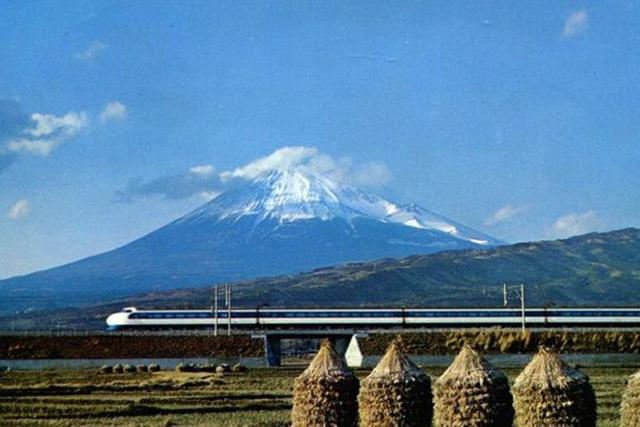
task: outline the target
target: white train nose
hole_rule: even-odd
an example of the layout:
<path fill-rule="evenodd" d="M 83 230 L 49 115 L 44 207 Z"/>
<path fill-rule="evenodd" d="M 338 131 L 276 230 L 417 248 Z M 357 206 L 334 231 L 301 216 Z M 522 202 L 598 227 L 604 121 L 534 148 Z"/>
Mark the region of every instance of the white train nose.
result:
<path fill-rule="evenodd" d="M 115 313 L 108 316 L 106 320 L 107 325 L 110 327 L 116 327 L 123 326 L 127 325 L 128 315 L 128 313 L 118 312 L 120 313 Z"/>

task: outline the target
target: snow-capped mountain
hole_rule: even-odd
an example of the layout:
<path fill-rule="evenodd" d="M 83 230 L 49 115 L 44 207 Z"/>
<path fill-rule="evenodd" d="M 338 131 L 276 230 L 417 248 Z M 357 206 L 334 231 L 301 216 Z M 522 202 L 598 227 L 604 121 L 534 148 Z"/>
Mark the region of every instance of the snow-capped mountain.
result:
<path fill-rule="evenodd" d="M 291 168 L 286 170 L 270 171 L 239 187 L 220 196 L 179 220 L 178 223 L 218 220 L 237 220 L 244 217 L 252 217 L 257 225 L 264 221 L 271 220 L 280 224 L 308 220 L 327 220 L 341 219 L 351 224 L 355 218 L 368 219 L 393 224 L 400 224 L 408 227 L 445 233 L 455 238 L 482 246 L 500 244 L 498 240 L 427 210 L 415 204 L 401 205 L 351 186 L 337 183 L 328 177 L 303 168 Z"/>
<path fill-rule="evenodd" d="M 226 191 L 196 210 L 169 224 L 118 249 L 56 268 L 2 281 L 0 286 L 15 304 L 0 308 L 0 313 L 7 310 L 64 306 L 100 301 L 147 291 L 208 285 L 214 283 L 301 272 L 330 265 L 459 249 L 484 248 L 499 244 L 497 240 L 415 205 L 402 205 L 351 186 L 304 166 L 265 171 L 249 179 L 232 179 Z"/>

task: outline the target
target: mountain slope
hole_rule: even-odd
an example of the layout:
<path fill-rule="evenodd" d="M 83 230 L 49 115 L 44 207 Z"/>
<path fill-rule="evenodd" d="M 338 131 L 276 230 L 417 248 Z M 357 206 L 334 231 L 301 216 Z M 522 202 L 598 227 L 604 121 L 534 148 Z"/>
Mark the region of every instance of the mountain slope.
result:
<path fill-rule="evenodd" d="M 526 284 L 528 303 L 534 305 L 556 304 L 563 305 L 640 305 L 640 230 L 631 228 L 607 233 L 594 233 L 563 240 L 524 243 L 487 250 L 457 251 L 410 257 L 397 260 L 383 260 L 322 269 L 299 275 L 262 279 L 236 284 L 234 292 L 236 305 L 253 306 L 264 303 L 274 306 L 325 306 L 342 305 L 346 306 L 369 305 L 450 306 L 499 305 L 502 301 L 502 284 Z M 174 295 L 170 293 L 149 295 L 126 303 L 160 304 L 168 306 L 183 304 L 206 306 L 210 290 L 193 290 Z"/>
<path fill-rule="evenodd" d="M 95 303 L 147 291 L 169 289 L 299 272 L 322 266 L 348 262 L 470 248 L 489 247 L 499 244 L 497 240 L 414 205 L 402 206 L 378 196 L 337 182 L 303 167 L 294 167 L 289 169 L 268 171 L 250 180 L 240 180 L 228 191 L 184 217 L 121 248 L 60 267 L 0 282 L 0 287 L 6 297 L 0 303 L 0 313 Z"/>
<path fill-rule="evenodd" d="M 606 233 L 594 233 L 565 240 L 524 243 L 487 250 L 473 250 L 446 252 L 429 255 L 413 256 L 397 260 L 384 260 L 320 269 L 308 273 L 242 282 L 234 285 L 234 307 L 253 307 L 264 304 L 272 306 L 359 306 L 363 305 L 386 306 L 498 306 L 502 304 L 502 284 L 526 284 L 527 305 L 640 306 L 640 229 L 625 229 Z M 105 316 L 126 306 L 151 307 L 209 307 L 211 295 L 209 287 L 150 293 L 103 305 L 23 318 L 21 323 L 15 323 L 13 319 L 0 319 L 0 324 L 29 328 L 51 325 L 53 321 L 65 327 L 86 327 L 103 328 Z"/>

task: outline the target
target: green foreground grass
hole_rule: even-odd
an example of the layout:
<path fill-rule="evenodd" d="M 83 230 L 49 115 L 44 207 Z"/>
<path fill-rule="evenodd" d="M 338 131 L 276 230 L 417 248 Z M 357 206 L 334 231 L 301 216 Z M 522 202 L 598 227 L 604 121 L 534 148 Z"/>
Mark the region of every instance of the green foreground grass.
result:
<path fill-rule="evenodd" d="M 241 374 L 232 374 L 222 377 L 210 374 L 169 372 L 125 374 L 99 374 L 94 371 L 71 370 L 13 371 L 0 376 L 0 425 L 7 426 L 246 426 L 288 426 L 293 380 L 301 371 L 302 366 L 276 369 L 260 368 Z M 599 427 L 612 427 L 618 425 L 620 402 L 626 379 L 636 368 L 591 368 L 583 370 L 591 377 L 598 398 Z M 432 380 L 442 373 L 443 369 L 426 369 Z M 520 369 L 506 369 L 506 373 L 512 381 L 519 373 Z M 369 370 L 357 370 L 358 375 L 362 378 L 368 374 Z"/>

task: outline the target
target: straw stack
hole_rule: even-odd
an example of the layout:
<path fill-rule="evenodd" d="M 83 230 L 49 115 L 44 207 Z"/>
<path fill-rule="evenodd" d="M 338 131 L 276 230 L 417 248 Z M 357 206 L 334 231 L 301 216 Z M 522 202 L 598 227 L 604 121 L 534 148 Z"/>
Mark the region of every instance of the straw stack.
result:
<path fill-rule="evenodd" d="M 340 426 L 349 427 L 357 425 L 358 417 L 357 398 L 359 385 L 356 377 L 348 368 L 344 359 L 336 353 L 332 344 L 328 341 L 323 341 L 319 351 L 309 366 L 294 382 L 294 391 L 292 415 L 292 427 L 333 426 Z"/>
<path fill-rule="evenodd" d="M 594 392 L 589 382 L 588 376 L 571 367 L 562 360 L 558 354 L 542 347 L 516 380 L 513 387 L 515 400 L 516 419 L 519 427 L 594 427 L 596 422 L 596 402 Z"/>
<path fill-rule="evenodd" d="M 629 378 L 623 397 L 621 408 L 621 420 L 620 427 L 635 427 L 640 426 L 640 371 L 638 371 Z"/>
<path fill-rule="evenodd" d="M 513 417 L 512 397 L 509 391 L 508 379 L 502 372 L 494 368 L 479 354 L 466 344 L 450 366 L 435 383 L 435 414 L 436 422 L 439 427 L 503 427 L 512 425 Z"/>
<path fill-rule="evenodd" d="M 432 399 L 430 378 L 420 369 L 402 352 L 400 343 L 394 340 L 387 352 L 376 367 L 362 383 L 359 396 L 360 427 L 372 427 L 376 426 L 397 427 L 430 426 L 432 416 Z"/>

